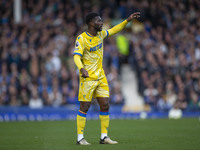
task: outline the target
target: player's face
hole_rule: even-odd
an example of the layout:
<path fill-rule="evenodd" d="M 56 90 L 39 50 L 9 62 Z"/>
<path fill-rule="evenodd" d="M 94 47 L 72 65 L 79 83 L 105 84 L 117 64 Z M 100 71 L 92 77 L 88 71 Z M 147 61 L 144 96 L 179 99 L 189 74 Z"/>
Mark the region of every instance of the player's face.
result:
<path fill-rule="evenodd" d="M 98 31 L 102 31 L 103 24 L 102 20 L 100 16 L 98 16 L 94 18 L 94 28 Z"/>

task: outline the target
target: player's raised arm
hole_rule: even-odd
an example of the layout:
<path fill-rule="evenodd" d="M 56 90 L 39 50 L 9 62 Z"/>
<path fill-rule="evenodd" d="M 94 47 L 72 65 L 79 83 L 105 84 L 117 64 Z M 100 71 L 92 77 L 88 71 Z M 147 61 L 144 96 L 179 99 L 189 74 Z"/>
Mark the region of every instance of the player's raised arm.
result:
<path fill-rule="evenodd" d="M 135 18 L 139 18 L 140 16 L 140 12 L 136 12 L 132 14 L 126 19 L 126 20 L 119 24 L 108 30 L 109 36 L 111 36 L 121 31 L 128 23 L 129 22 L 133 20 Z"/>

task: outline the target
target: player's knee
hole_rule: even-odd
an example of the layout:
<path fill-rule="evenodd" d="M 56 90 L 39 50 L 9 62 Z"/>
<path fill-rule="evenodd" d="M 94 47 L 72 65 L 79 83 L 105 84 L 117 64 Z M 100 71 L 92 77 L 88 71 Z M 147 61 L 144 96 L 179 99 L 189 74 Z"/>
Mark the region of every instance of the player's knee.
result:
<path fill-rule="evenodd" d="M 87 113 L 90 107 L 90 103 L 81 103 L 80 106 L 80 110 L 86 113 Z"/>
<path fill-rule="evenodd" d="M 90 105 L 86 104 L 88 105 L 84 105 L 83 110 L 86 114 L 87 113 L 90 107 Z"/>
<path fill-rule="evenodd" d="M 103 111 L 109 111 L 110 106 L 109 103 L 107 103 L 103 105 Z"/>

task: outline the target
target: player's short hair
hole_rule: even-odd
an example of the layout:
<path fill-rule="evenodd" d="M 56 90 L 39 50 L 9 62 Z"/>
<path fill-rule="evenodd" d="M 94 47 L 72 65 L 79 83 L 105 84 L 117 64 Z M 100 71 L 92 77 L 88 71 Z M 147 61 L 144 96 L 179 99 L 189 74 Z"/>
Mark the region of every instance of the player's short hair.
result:
<path fill-rule="evenodd" d="M 98 16 L 99 16 L 99 14 L 94 12 L 91 12 L 87 14 L 86 17 L 86 23 L 87 25 L 91 22 L 89 21 L 92 21 L 92 19 Z"/>

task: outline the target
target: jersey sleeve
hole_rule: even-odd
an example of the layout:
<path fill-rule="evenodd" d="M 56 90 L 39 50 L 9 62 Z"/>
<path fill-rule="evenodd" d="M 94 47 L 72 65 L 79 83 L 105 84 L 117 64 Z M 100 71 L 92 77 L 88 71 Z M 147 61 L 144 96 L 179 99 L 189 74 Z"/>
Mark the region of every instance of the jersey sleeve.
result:
<path fill-rule="evenodd" d="M 107 31 L 109 36 L 111 36 L 119 32 L 128 24 L 127 20 L 124 20 L 123 22 L 115 26 Z"/>
<path fill-rule="evenodd" d="M 83 65 L 82 61 L 81 60 L 81 56 L 79 55 L 74 55 L 74 61 L 79 70 L 82 68 L 84 68 Z"/>
<path fill-rule="evenodd" d="M 109 32 L 107 30 L 103 30 L 102 32 L 101 30 L 101 34 L 104 40 L 106 38 L 109 36 Z"/>
<path fill-rule="evenodd" d="M 74 55 L 78 55 L 82 56 L 83 55 L 84 47 L 83 42 L 83 38 L 80 36 L 78 36 L 75 43 Z"/>

